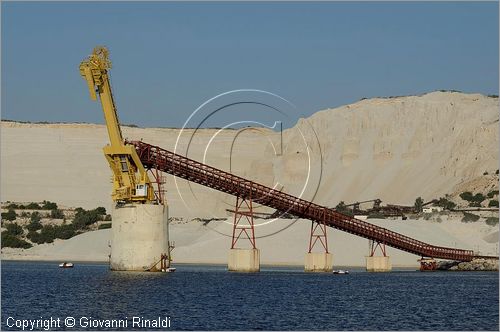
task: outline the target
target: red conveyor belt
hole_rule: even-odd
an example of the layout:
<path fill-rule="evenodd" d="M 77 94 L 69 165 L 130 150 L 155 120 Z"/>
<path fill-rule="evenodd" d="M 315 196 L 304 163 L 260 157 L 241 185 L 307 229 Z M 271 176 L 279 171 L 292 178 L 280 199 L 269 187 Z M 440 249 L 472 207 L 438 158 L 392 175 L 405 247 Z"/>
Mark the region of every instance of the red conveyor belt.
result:
<path fill-rule="evenodd" d="M 473 250 L 467 250 L 443 247 L 431 245 L 392 231 L 340 213 L 330 208 L 319 205 L 268 187 L 207 165 L 141 141 L 130 141 L 125 143 L 134 145 L 139 156 L 145 167 L 155 169 L 226 193 L 246 199 L 251 198 L 255 202 L 285 212 L 285 211 L 298 217 L 312 220 L 349 233 L 385 244 L 392 247 L 420 256 L 461 261 L 470 261 L 475 257 Z"/>

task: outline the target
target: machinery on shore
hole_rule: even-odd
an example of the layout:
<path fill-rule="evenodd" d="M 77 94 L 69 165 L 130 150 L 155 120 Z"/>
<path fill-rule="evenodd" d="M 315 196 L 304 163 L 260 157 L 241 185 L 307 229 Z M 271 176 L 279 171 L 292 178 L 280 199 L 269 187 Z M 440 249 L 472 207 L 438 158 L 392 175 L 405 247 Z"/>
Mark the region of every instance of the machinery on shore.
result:
<path fill-rule="evenodd" d="M 108 55 L 108 50 L 104 47 L 98 45 L 87 59 L 82 61 L 79 68 L 81 76 L 86 80 L 91 99 L 96 101 L 98 96 L 102 106 L 110 144 L 103 148 L 104 155 L 113 173 L 113 188 L 111 197 L 115 204 L 113 211 L 111 256 L 110 261 L 111 269 L 116 270 L 160 271 L 168 269 L 170 264 L 170 246 L 168 240 L 168 220 L 167 206 L 162 195 L 160 178 L 155 179 L 159 190 L 155 190 L 146 170 L 138 156 L 134 146 L 125 143 L 123 137 L 112 92 L 108 70 L 112 67 Z"/>
<path fill-rule="evenodd" d="M 373 207 L 374 208 L 370 209 L 375 211 L 379 209 L 381 204 L 382 200 L 378 199 L 367 200 L 359 202 L 356 202 L 348 204 L 344 204 L 343 207 L 352 211 L 353 214 L 356 214 L 369 213 L 370 210 L 362 210 L 360 207 L 361 204 L 370 203 L 368 202 L 373 202 Z"/>
<path fill-rule="evenodd" d="M 368 216 L 372 214 L 377 214 L 381 215 L 385 217 L 402 217 L 403 220 L 407 219 L 407 214 L 411 214 L 420 213 L 414 205 L 410 206 L 402 205 L 391 204 L 381 205 L 382 201 L 380 198 L 374 199 L 368 200 L 346 204 L 343 201 L 339 203 L 335 209 L 342 213 L 349 213 L 353 215 L 363 215 Z M 373 201 L 373 207 L 366 209 L 361 209 L 360 205 L 363 204 L 368 203 Z M 439 202 L 435 199 L 422 204 L 422 207 Z"/>
<path fill-rule="evenodd" d="M 157 202 L 151 182 L 133 146 L 129 145 L 125 145 L 120 126 L 111 88 L 108 71 L 111 67 L 111 63 L 108 57 L 108 50 L 104 47 L 96 47 L 90 56 L 80 64 L 80 74 L 87 82 L 91 99 L 96 100 L 98 95 L 102 106 L 110 142 L 110 145 L 105 146 L 103 150 L 106 158 L 113 173 L 113 186 L 112 199 L 116 202 L 130 203 L 133 202 L 152 204 Z"/>

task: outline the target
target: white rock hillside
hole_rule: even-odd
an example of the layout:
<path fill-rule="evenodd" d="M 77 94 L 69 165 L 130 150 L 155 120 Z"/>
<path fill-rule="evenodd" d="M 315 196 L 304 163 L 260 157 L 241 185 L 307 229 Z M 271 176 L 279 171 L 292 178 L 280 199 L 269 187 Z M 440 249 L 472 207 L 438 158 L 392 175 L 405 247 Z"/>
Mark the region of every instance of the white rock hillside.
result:
<path fill-rule="evenodd" d="M 218 131 L 210 129 L 196 131 L 189 149 L 188 157 L 208 162 L 212 165 L 250 178 L 271 186 L 278 182 L 290 193 L 297 195 L 305 188 L 303 196 L 333 207 L 341 200 L 350 201 L 378 198 L 391 203 L 412 204 L 417 196 L 422 196 L 425 200 L 464 190 L 482 178 L 485 171 L 492 175 L 498 168 L 498 137 L 499 99 L 476 94 L 435 92 L 419 96 L 369 99 L 334 109 L 321 111 L 306 119 L 301 119 L 295 127 L 284 132 L 284 154 L 276 157 L 268 138 L 278 147 L 279 137 L 277 133 L 246 130 L 235 138 L 237 130 L 222 131 L 210 142 Z M 11 122 L 1 122 L 1 201 L 40 201 L 45 199 L 66 205 L 87 207 L 104 206 L 110 208 L 110 172 L 101 151 L 108 139 L 104 126 L 89 124 L 23 124 Z M 176 181 L 182 199 L 172 178 L 167 176 L 167 194 L 171 208 L 171 215 L 180 216 L 225 215 L 225 209 L 232 203 L 232 198 L 181 180 Z M 139 139 L 173 150 L 179 133 L 178 129 L 140 128 L 124 127 L 124 136 L 133 139 Z M 183 133 L 178 151 L 185 153 L 187 140 L 194 132 L 190 130 Z M 306 134 L 310 149 L 310 163 L 301 133 Z M 320 158 L 311 128 L 316 132 L 322 154 Z M 233 140 L 235 140 L 231 162 L 229 157 Z M 321 184 L 316 194 L 317 183 Z"/>

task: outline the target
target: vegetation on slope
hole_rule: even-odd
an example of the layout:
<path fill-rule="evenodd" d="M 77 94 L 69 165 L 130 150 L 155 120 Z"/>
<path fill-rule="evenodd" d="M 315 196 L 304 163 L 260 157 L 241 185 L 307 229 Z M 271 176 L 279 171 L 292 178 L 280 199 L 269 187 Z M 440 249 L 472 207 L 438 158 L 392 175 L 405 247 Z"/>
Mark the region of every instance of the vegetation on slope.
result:
<path fill-rule="evenodd" d="M 95 229 L 103 229 L 112 227 L 110 223 L 96 225 L 101 221 L 111 221 L 111 216 L 107 214 L 105 208 L 101 207 L 91 210 L 86 210 L 80 207 L 73 210 L 70 209 L 65 211 L 59 209 L 56 203 L 44 201 L 41 203 L 30 203 L 25 205 L 12 203 L 5 206 L 8 210 L 2 213 L 2 226 L 5 230 L 2 231 L 2 247 L 25 248 L 29 248 L 34 244 L 51 243 L 56 239 L 67 239 L 84 232 Z M 22 211 L 19 216 L 15 209 Z"/>

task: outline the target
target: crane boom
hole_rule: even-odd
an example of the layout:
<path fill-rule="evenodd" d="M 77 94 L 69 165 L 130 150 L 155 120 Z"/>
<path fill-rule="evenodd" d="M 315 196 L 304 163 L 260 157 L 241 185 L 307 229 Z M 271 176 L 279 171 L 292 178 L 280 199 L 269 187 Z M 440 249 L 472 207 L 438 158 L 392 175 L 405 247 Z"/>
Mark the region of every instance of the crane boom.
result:
<path fill-rule="evenodd" d="M 81 63 L 80 68 L 81 75 L 86 79 L 90 94 L 92 100 L 97 100 L 96 93 L 98 91 L 101 102 L 110 140 L 112 146 L 123 146 L 124 144 L 114 101 L 109 80 L 108 71 L 111 67 L 111 63 L 108 57 L 108 50 L 104 47 L 96 47 L 94 50 L 92 55 Z"/>
<path fill-rule="evenodd" d="M 91 99 L 96 101 L 98 94 L 101 103 L 109 137 L 110 145 L 105 146 L 103 150 L 114 176 L 112 197 L 113 201 L 149 203 L 155 202 L 155 196 L 153 187 L 145 169 L 136 152 L 133 146 L 125 144 L 123 138 L 113 97 L 108 71 L 111 67 L 111 63 L 108 57 L 108 50 L 102 46 L 94 47 L 93 53 L 86 59 L 81 62 L 80 67 L 80 74 L 87 82 L 88 87 Z"/>

